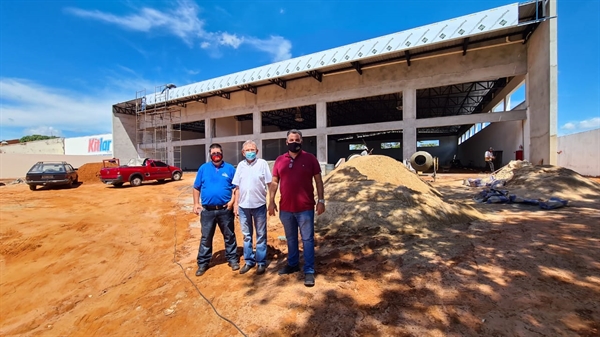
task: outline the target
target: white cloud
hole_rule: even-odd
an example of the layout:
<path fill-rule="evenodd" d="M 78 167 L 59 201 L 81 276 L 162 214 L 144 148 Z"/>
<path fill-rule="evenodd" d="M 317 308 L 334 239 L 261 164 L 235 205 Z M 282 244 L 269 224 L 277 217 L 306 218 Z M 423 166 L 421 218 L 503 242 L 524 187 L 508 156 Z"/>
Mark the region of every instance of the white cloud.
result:
<path fill-rule="evenodd" d="M 252 38 L 248 38 L 243 41 L 246 42 L 253 47 L 264 52 L 269 53 L 272 57 L 273 62 L 285 60 L 291 58 L 291 50 L 292 46 L 290 41 L 280 36 L 272 36 L 268 39 L 264 40 Z"/>
<path fill-rule="evenodd" d="M 573 131 L 580 131 L 592 129 L 596 128 L 600 128 L 600 117 L 596 117 L 592 118 L 576 122 L 571 122 L 565 123 L 562 127 L 561 125 L 561 129 Z"/>
<path fill-rule="evenodd" d="M 285 14 L 285 11 L 282 7 L 279 12 L 281 14 Z"/>
<path fill-rule="evenodd" d="M 69 131 L 73 132 L 102 133 L 110 132 L 112 128 L 111 121 L 112 105 L 131 98 L 131 95 L 119 94 L 115 91 L 107 92 L 98 92 L 93 96 L 45 86 L 27 80 L 12 78 L 0 78 L 0 100 L 2 107 L 2 112 L 0 116 L 0 125 L 3 131 L 21 129 L 29 133 L 34 131 L 39 132 L 49 132 L 56 131 L 62 133 Z"/>
<path fill-rule="evenodd" d="M 87 10 L 70 7 L 65 9 L 66 12 L 76 16 L 100 21 L 130 30 L 144 32 L 159 31 L 179 37 L 190 47 L 194 46 L 196 40 L 201 40 L 200 47 L 208 51 L 211 57 L 220 57 L 219 46 L 230 47 L 236 49 L 241 45 L 246 43 L 255 49 L 271 55 L 272 61 L 275 62 L 291 58 L 291 51 L 292 45 L 290 41 L 280 36 L 272 36 L 267 39 L 263 39 L 224 32 L 212 32 L 204 30 L 204 21 L 197 17 L 201 9 L 192 1 L 179 1 L 174 9 L 163 11 L 152 8 L 144 7 L 133 14 L 120 16 L 96 10 Z M 283 14 L 284 10 L 282 8 L 279 12 Z"/>
<path fill-rule="evenodd" d="M 180 38 L 190 46 L 194 38 L 203 36 L 207 33 L 203 29 L 204 22 L 198 18 L 199 7 L 194 3 L 190 1 L 179 1 L 175 9 L 171 10 L 161 11 L 152 8 L 144 7 L 134 14 L 124 16 L 120 16 L 95 10 L 85 10 L 71 7 L 64 9 L 69 13 L 84 18 L 90 18 L 119 26 L 126 29 L 137 31 L 147 32 L 158 29 L 162 30 Z"/>
<path fill-rule="evenodd" d="M 62 134 L 61 130 L 59 130 L 51 126 L 40 126 L 38 127 L 25 129 L 24 133 L 26 134 L 24 135 L 36 135 L 55 136 L 59 137 L 63 135 Z"/>
<path fill-rule="evenodd" d="M 221 33 L 219 40 L 219 44 L 232 47 L 236 50 L 239 46 L 243 41 L 243 40 L 238 37 L 234 34 L 225 33 Z"/>

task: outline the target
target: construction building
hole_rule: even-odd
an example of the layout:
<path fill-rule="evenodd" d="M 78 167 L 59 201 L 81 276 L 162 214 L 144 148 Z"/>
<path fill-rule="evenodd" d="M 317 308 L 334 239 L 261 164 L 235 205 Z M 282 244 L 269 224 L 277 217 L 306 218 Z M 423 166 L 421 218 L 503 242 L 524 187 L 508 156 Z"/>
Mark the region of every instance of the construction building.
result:
<path fill-rule="evenodd" d="M 241 160 L 241 144 L 250 138 L 257 143 L 262 158 L 272 160 L 285 151 L 286 131 L 294 128 L 303 131 L 305 150 L 314 153 L 322 164 L 332 164 L 353 153 L 359 153 L 365 145 L 376 154 L 384 154 L 403 161 L 423 147 L 438 158 L 441 166 L 457 156 L 462 162 L 482 166 L 484 152 L 492 145 L 497 152 L 500 166 L 520 156 L 534 163 L 556 164 L 557 108 L 557 25 L 555 0 L 540 0 L 512 4 L 251 69 L 187 85 L 164 85 L 148 91 L 140 91 L 132 100 L 113 105 L 113 139 L 115 156 L 123 160 L 137 156 L 152 157 L 189 169 L 196 169 L 207 160 L 208 145 L 219 142 L 224 148 L 225 160 L 234 164 Z M 517 89 L 524 90 L 524 102 L 514 108 L 508 99 Z"/>

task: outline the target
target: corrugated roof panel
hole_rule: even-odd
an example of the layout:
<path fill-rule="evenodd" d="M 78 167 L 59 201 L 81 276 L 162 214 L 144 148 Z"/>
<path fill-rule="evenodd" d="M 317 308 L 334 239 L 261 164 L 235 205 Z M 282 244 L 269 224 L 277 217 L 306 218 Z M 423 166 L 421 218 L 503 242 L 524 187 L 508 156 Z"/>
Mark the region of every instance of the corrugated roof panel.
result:
<path fill-rule="evenodd" d="M 312 70 L 322 71 L 340 68 L 340 64 L 347 66 L 354 61 L 371 61 L 375 59 L 387 59 L 396 55 L 401 51 L 424 47 L 436 48 L 448 42 L 518 26 L 519 20 L 519 3 L 504 6 L 444 21 L 351 44 L 247 70 L 187 85 L 169 90 L 164 94 L 147 94 L 147 103 L 152 104 L 197 95 L 205 96 L 222 90 L 237 89 L 243 85 L 255 85 L 266 80 L 298 74 L 304 74 Z"/>

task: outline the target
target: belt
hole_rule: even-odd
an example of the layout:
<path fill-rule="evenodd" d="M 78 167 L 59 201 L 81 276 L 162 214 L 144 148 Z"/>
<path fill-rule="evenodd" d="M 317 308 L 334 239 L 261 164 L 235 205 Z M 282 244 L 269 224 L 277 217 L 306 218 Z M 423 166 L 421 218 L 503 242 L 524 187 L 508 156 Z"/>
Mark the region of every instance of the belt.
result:
<path fill-rule="evenodd" d="M 227 205 L 217 206 L 207 205 L 203 205 L 202 207 L 209 211 L 220 210 L 227 209 Z"/>

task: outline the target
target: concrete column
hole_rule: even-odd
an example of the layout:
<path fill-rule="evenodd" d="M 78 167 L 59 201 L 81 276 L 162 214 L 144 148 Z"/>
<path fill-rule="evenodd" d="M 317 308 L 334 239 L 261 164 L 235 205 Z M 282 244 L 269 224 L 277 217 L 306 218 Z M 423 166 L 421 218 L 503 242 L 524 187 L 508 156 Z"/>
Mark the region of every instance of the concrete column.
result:
<path fill-rule="evenodd" d="M 530 136 L 524 141 L 529 144 L 529 149 L 525 153 L 533 164 L 557 164 L 557 69 L 557 19 L 550 19 L 541 23 L 531 36 L 527 44 L 527 64 L 528 72 L 526 78 L 526 97 L 528 109 L 528 121 L 525 126 L 529 130 L 525 130 L 525 134 Z M 548 16 L 556 16 L 556 0 L 549 0 L 547 10 Z"/>
<path fill-rule="evenodd" d="M 316 138 L 317 146 L 317 158 L 320 163 L 325 164 L 327 163 L 327 155 L 328 151 L 327 146 L 327 134 L 326 130 L 327 124 L 327 102 L 317 102 L 316 107 L 316 120 L 317 134 Z"/>
<path fill-rule="evenodd" d="M 171 123 L 170 123 L 166 125 L 167 133 L 166 146 L 167 156 L 167 160 L 169 165 L 175 165 L 174 150 L 172 140 L 173 142 L 173 127 Z"/>
<path fill-rule="evenodd" d="M 262 132 L 262 115 L 256 106 L 252 109 L 252 137 L 254 141 L 255 143 L 256 141 L 256 147 L 258 151 L 260 157 L 260 153 L 263 151 L 262 142 L 262 138 L 261 140 L 260 135 Z"/>
<path fill-rule="evenodd" d="M 417 145 L 416 147 L 417 139 L 416 116 L 417 107 L 416 104 L 416 89 L 412 88 L 402 90 L 403 104 L 402 118 L 404 123 L 402 144 L 403 154 L 403 159 L 408 160 L 417 150 Z"/>
<path fill-rule="evenodd" d="M 205 152 L 206 162 L 210 161 L 210 157 L 208 154 L 210 150 L 210 146 L 212 143 L 213 136 L 214 134 L 214 130 L 212 120 L 211 118 L 206 118 L 205 121 L 205 137 L 206 141 Z"/>

